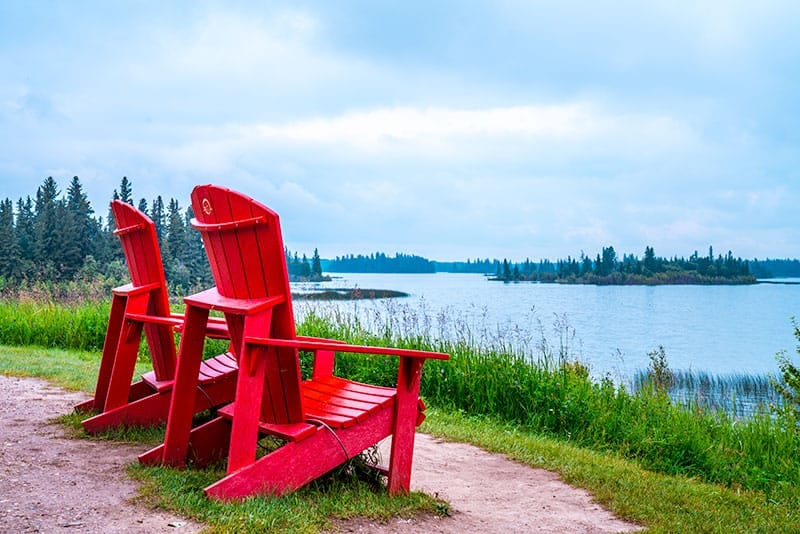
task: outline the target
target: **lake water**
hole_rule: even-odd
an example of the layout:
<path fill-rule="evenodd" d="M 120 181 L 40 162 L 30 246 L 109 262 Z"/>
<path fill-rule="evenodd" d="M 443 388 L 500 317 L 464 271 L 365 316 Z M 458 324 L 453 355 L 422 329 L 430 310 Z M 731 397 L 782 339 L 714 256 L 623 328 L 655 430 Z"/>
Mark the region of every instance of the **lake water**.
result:
<path fill-rule="evenodd" d="M 723 374 L 740 373 L 757 374 L 778 373 L 775 354 L 783 350 L 796 357 L 796 342 L 790 317 L 800 318 L 800 285 L 762 284 L 739 286 L 605 286 L 491 282 L 481 275 L 439 273 L 435 274 L 337 274 L 333 281 L 320 284 L 293 284 L 293 290 L 331 288 L 392 289 L 410 293 L 409 298 L 366 301 L 351 301 L 322 304 L 358 314 L 369 322 L 370 317 L 394 315 L 400 325 L 414 324 L 435 335 L 451 335 L 468 329 L 474 339 L 484 342 L 503 341 L 529 348 L 537 347 L 543 336 L 556 351 L 566 342 L 570 353 L 589 366 L 593 375 L 628 380 L 636 370 L 646 369 L 649 363 L 648 353 L 663 345 L 670 368 Z M 296 306 L 300 314 L 308 303 L 297 301 Z"/>

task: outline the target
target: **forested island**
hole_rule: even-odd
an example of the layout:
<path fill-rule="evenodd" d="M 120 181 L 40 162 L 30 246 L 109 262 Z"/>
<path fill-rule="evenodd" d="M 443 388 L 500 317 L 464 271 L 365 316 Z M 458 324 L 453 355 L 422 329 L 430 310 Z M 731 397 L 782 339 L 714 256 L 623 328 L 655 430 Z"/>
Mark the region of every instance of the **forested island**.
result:
<path fill-rule="evenodd" d="M 647 246 L 642 259 L 632 254 L 624 254 L 620 260 L 613 246 L 607 246 L 593 259 L 582 254 L 580 258 L 568 258 L 552 262 L 546 259 L 537 263 L 529 262 L 511 264 L 505 259 L 491 280 L 507 282 L 528 281 L 558 283 L 608 285 L 655 285 L 678 284 L 752 284 L 758 281 L 750 271 L 748 261 L 734 257 L 730 251 L 724 256 L 714 256 L 713 247 L 709 247 L 708 256 L 700 256 L 696 250 L 688 259 L 681 257 L 665 258 L 656 256 L 653 247 Z"/>

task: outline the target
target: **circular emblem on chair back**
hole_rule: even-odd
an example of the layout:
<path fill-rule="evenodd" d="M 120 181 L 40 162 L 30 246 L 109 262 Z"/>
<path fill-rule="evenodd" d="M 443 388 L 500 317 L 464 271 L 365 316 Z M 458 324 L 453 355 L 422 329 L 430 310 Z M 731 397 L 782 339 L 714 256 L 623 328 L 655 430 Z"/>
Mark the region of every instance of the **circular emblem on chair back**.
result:
<path fill-rule="evenodd" d="M 202 208 L 203 212 L 207 215 L 210 215 L 213 211 L 213 209 L 210 202 L 208 198 L 203 198 L 202 201 Z"/>

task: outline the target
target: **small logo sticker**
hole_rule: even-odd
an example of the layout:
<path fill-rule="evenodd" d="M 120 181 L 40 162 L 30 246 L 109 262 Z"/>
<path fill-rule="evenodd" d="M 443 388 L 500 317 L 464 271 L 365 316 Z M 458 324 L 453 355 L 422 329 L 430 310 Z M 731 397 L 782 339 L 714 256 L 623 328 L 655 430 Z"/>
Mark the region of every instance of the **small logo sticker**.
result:
<path fill-rule="evenodd" d="M 213 209 L 210 202 L 207 197 L 202 200 L 202 208 L 203 212 L 207 215 L 210 215 L 213 211 Z"/>

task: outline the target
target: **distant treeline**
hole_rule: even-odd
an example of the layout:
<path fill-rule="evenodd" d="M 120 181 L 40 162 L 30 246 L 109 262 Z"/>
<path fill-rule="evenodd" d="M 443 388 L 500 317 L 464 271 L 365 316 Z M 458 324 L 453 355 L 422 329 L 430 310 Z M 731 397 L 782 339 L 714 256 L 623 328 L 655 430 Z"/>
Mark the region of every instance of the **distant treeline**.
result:
<path fill-rule="evenodd" d="M 361 273 L 432 273 L 436 271 L 434 262 L 419 256 L 397 253 L 392 257 L 380 252 L 367 255 L 352 255 L 340 257 L 327 261 L 325 265 L 327 272 Z"/>
<path fill-rule="evenodd" d="M 79 179 L 75 175 L 63 196 L 52 176 L 46 178 L 33 197 L 19 198 L 15 204 L 9 197 L 0 202 L 0 290 L 17 287 L 21 284 L 33 282 L 70 282 L 78 280 L 90 281 L 101 275 L 117 280 L 126 280 L 128 276 L 120 243 L 114 235 L 114 220 L 109 207 L 105 217 L 96 216 Z M 114 189 L 111 197 L 136 206 L 153 220 L 160 244 L 166 276 L 173 290 L 183 293 L 191 288 L 213 285 L 212 278 L 199 233 L 191 228 L 190 221 L 193 216 L 191 207 L 182 208 L 176 199 L 171 198 L 166 202 L 159 196 L 149 202 L 143 197 L 134 205 L 131 181 L 123 176 L 118 190 Z M 286 259 L 290 274 L 296 278 L 321 277 L 321 262 L 316 249 L 311 260 L 291 253 L 286 249 Z"/>
<path fill-rule="evenodd" d="M 593 259 L 582 254 L 579 258 L 567 258 L 553 262 L 546 260 L 534 263 L 527 260 L 523 263 L 510 263 L 505 259 L 495 273 L 495 281 L 531 281 L 606 285 L 641 284 L 735 284 L 756 283 L 756 278 L 750 272 L 749 261 L 734 257 L 730 251 L 724 256 L 714 256 L 713 248 L 709 247 L 708 256 L 700 256 L 696 250 L 688 259 L 681 257 L 665 258 L 656 256 L 653 247 L 647 246 L 643 258 L 630 254 L 625 254 L 620 259 L 612 246 L 602 248 L 602 252 Z"/>
<path fill-rule="evenodd" d="M 787 278 L 800 277 L 800 260 L 796 259 L 773 259 L 757 260 L 750 261 L 750 270 L 752 274 L 758 278 Z"/>

